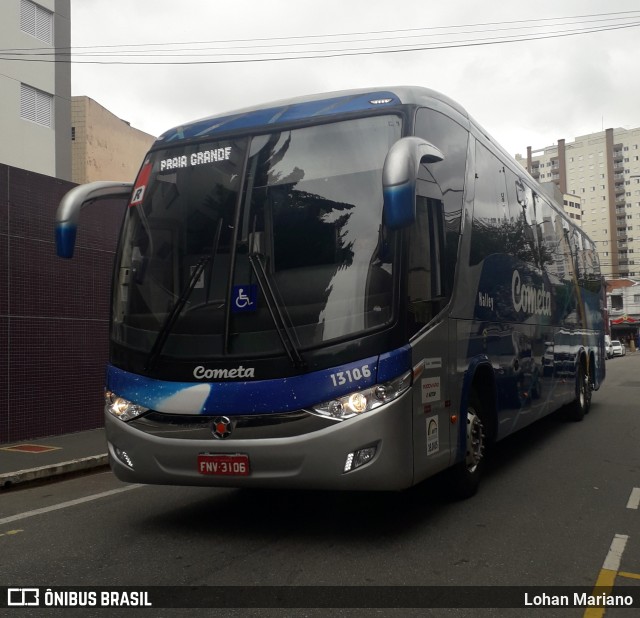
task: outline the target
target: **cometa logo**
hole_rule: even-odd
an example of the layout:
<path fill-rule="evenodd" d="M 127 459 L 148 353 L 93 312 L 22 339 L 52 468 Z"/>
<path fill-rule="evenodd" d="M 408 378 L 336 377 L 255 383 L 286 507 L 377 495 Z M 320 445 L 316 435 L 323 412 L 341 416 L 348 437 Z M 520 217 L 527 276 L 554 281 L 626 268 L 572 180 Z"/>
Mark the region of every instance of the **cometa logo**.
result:
<path fill-rule="evenodd" d="M 551 294 L 542 287 L 522 284 L 519 272 L 517 270 L 513 272 L 512 283 L 512 299 L 515 312 L 522 311 L 528 314 L 542 315 L 551 316 Z"/>
<path fill-rule="evenodd" d="M 193 374 L 196 379 L 226 379 L 249 378 L 253 378 L 255 369 L 251 367 L 244 368 L 241 364 L 240 367 L 228 369 L 207 369 L 202 366 L 197 366 L 194 370 Z"/>

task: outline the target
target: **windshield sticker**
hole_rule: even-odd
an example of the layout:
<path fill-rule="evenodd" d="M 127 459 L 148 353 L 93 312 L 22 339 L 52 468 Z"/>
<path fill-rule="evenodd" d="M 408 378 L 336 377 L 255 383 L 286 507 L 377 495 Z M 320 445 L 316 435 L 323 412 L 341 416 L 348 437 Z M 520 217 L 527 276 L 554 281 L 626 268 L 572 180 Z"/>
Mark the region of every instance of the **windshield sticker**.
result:
<path fill-rule="evenodd" d="M 231 153 L 232 149 L 229 145 L 228 147 L 214 149 L 192 153 L 190 156 L 184 155 L 160 160 L 160 172 L 168 170 L 199 166 L 199 165 L 215 163 L 231 159 Z"/>
<path fill-rule="evenodd" d="M 146 163 L 138 176 L 132 195 L 130 206 L 135 206 L 143 202 L 146 186 L 149 180 L 152 167 L 151 163 Z"/>
<path fill-rule="evenodd" d="M 232 311 L 235 313 L 248 312 L 257 311 L 257 284 L 244 284 L 242 285 L 233 286 L 232 300 Z"/>

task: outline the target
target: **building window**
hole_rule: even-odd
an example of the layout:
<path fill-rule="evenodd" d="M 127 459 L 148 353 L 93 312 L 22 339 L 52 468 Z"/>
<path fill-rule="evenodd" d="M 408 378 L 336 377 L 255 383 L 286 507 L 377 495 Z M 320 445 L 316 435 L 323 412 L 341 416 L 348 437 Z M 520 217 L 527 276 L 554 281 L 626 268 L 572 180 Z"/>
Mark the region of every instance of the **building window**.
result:
<path fill-rule="evenodd" d="M 24 32 L 38 39 L 43 42 L 51 45 L 53 42 L 53 13 L 28 0 L 21 0 L 20 13 L 20 29 Z"/>
<path fill-rule="evenodd" d="M 53 97 L 54 96 L 21 83 L 20 100 L 20 117 L 25 120 L 31 121 L 46 127 L 52 128 L 53 110 Z"/>
<path fill-rule="evenodd" d="M 74 141 L 75 141 L 76 137 L 76 128 L 77 127 L 73 126 L 71 128 L 71 140 Z"/>

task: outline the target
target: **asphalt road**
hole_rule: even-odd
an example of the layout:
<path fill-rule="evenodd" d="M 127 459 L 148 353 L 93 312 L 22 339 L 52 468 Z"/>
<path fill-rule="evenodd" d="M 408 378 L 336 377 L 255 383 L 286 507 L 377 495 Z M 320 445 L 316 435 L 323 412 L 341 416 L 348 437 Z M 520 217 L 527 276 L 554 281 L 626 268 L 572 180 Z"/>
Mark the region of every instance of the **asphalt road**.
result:
<path fill-rule="evenodd" d="M 463 502 L 448 502 L 437 478 L 407 492 L 396 494 L 258 491 L 124 485 L 108 472 L 0 493 L 0 584 L 11 586 L 171 586 L 542 586 L 578 586 L 591 589 L 609 575 L 617 586 L 633 586 L 640 595 L 640 508 L 640 431 L 640 353 L 607 361 L 607 382 L 594 396 L 591 411 L 582 423 L 568 423 L 555 414 L 497 445 L 478 496 Z M 368 615 L 431 616 L 497 615 L 584 616 L 584 609 L 546 609 L 498 610 L 368 610 Z M 284 611 L 293 616 L 362 615 L 361 609 L 309 610 Z M 237 609 L 205 615 L 236 616 L 267 616 L 267 610 Z M 634 610 L 606 609 L 606 617 L 632 615 Z M 156 615 L 186 615 L 186 610 L 151 610 Z M 121 610 L 123 615 L 133 615 L 134 610 Z M 98 616 L 113 610 L 95 610 Z"/>

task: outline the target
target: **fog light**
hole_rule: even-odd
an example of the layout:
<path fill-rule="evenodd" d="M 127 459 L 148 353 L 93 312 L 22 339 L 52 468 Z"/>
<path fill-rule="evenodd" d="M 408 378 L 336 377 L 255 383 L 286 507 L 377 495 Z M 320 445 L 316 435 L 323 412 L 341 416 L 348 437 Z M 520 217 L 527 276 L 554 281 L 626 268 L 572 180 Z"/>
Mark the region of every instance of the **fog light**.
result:
<path fill-rule="evenodd" d="M 127 466 L 132 469 L 134 468 L 133 463 L 127 452 L 123 451 L 115 446 L 114 451 L 118 459 Z"/>
<path fill-rule="evenodd" d="M 357 450 L 348 454 L 345 462 L 344 471 L 345 473 L 358 468 L 372 461 L 375 456 L 378 447 L 374 445 Z"/>

